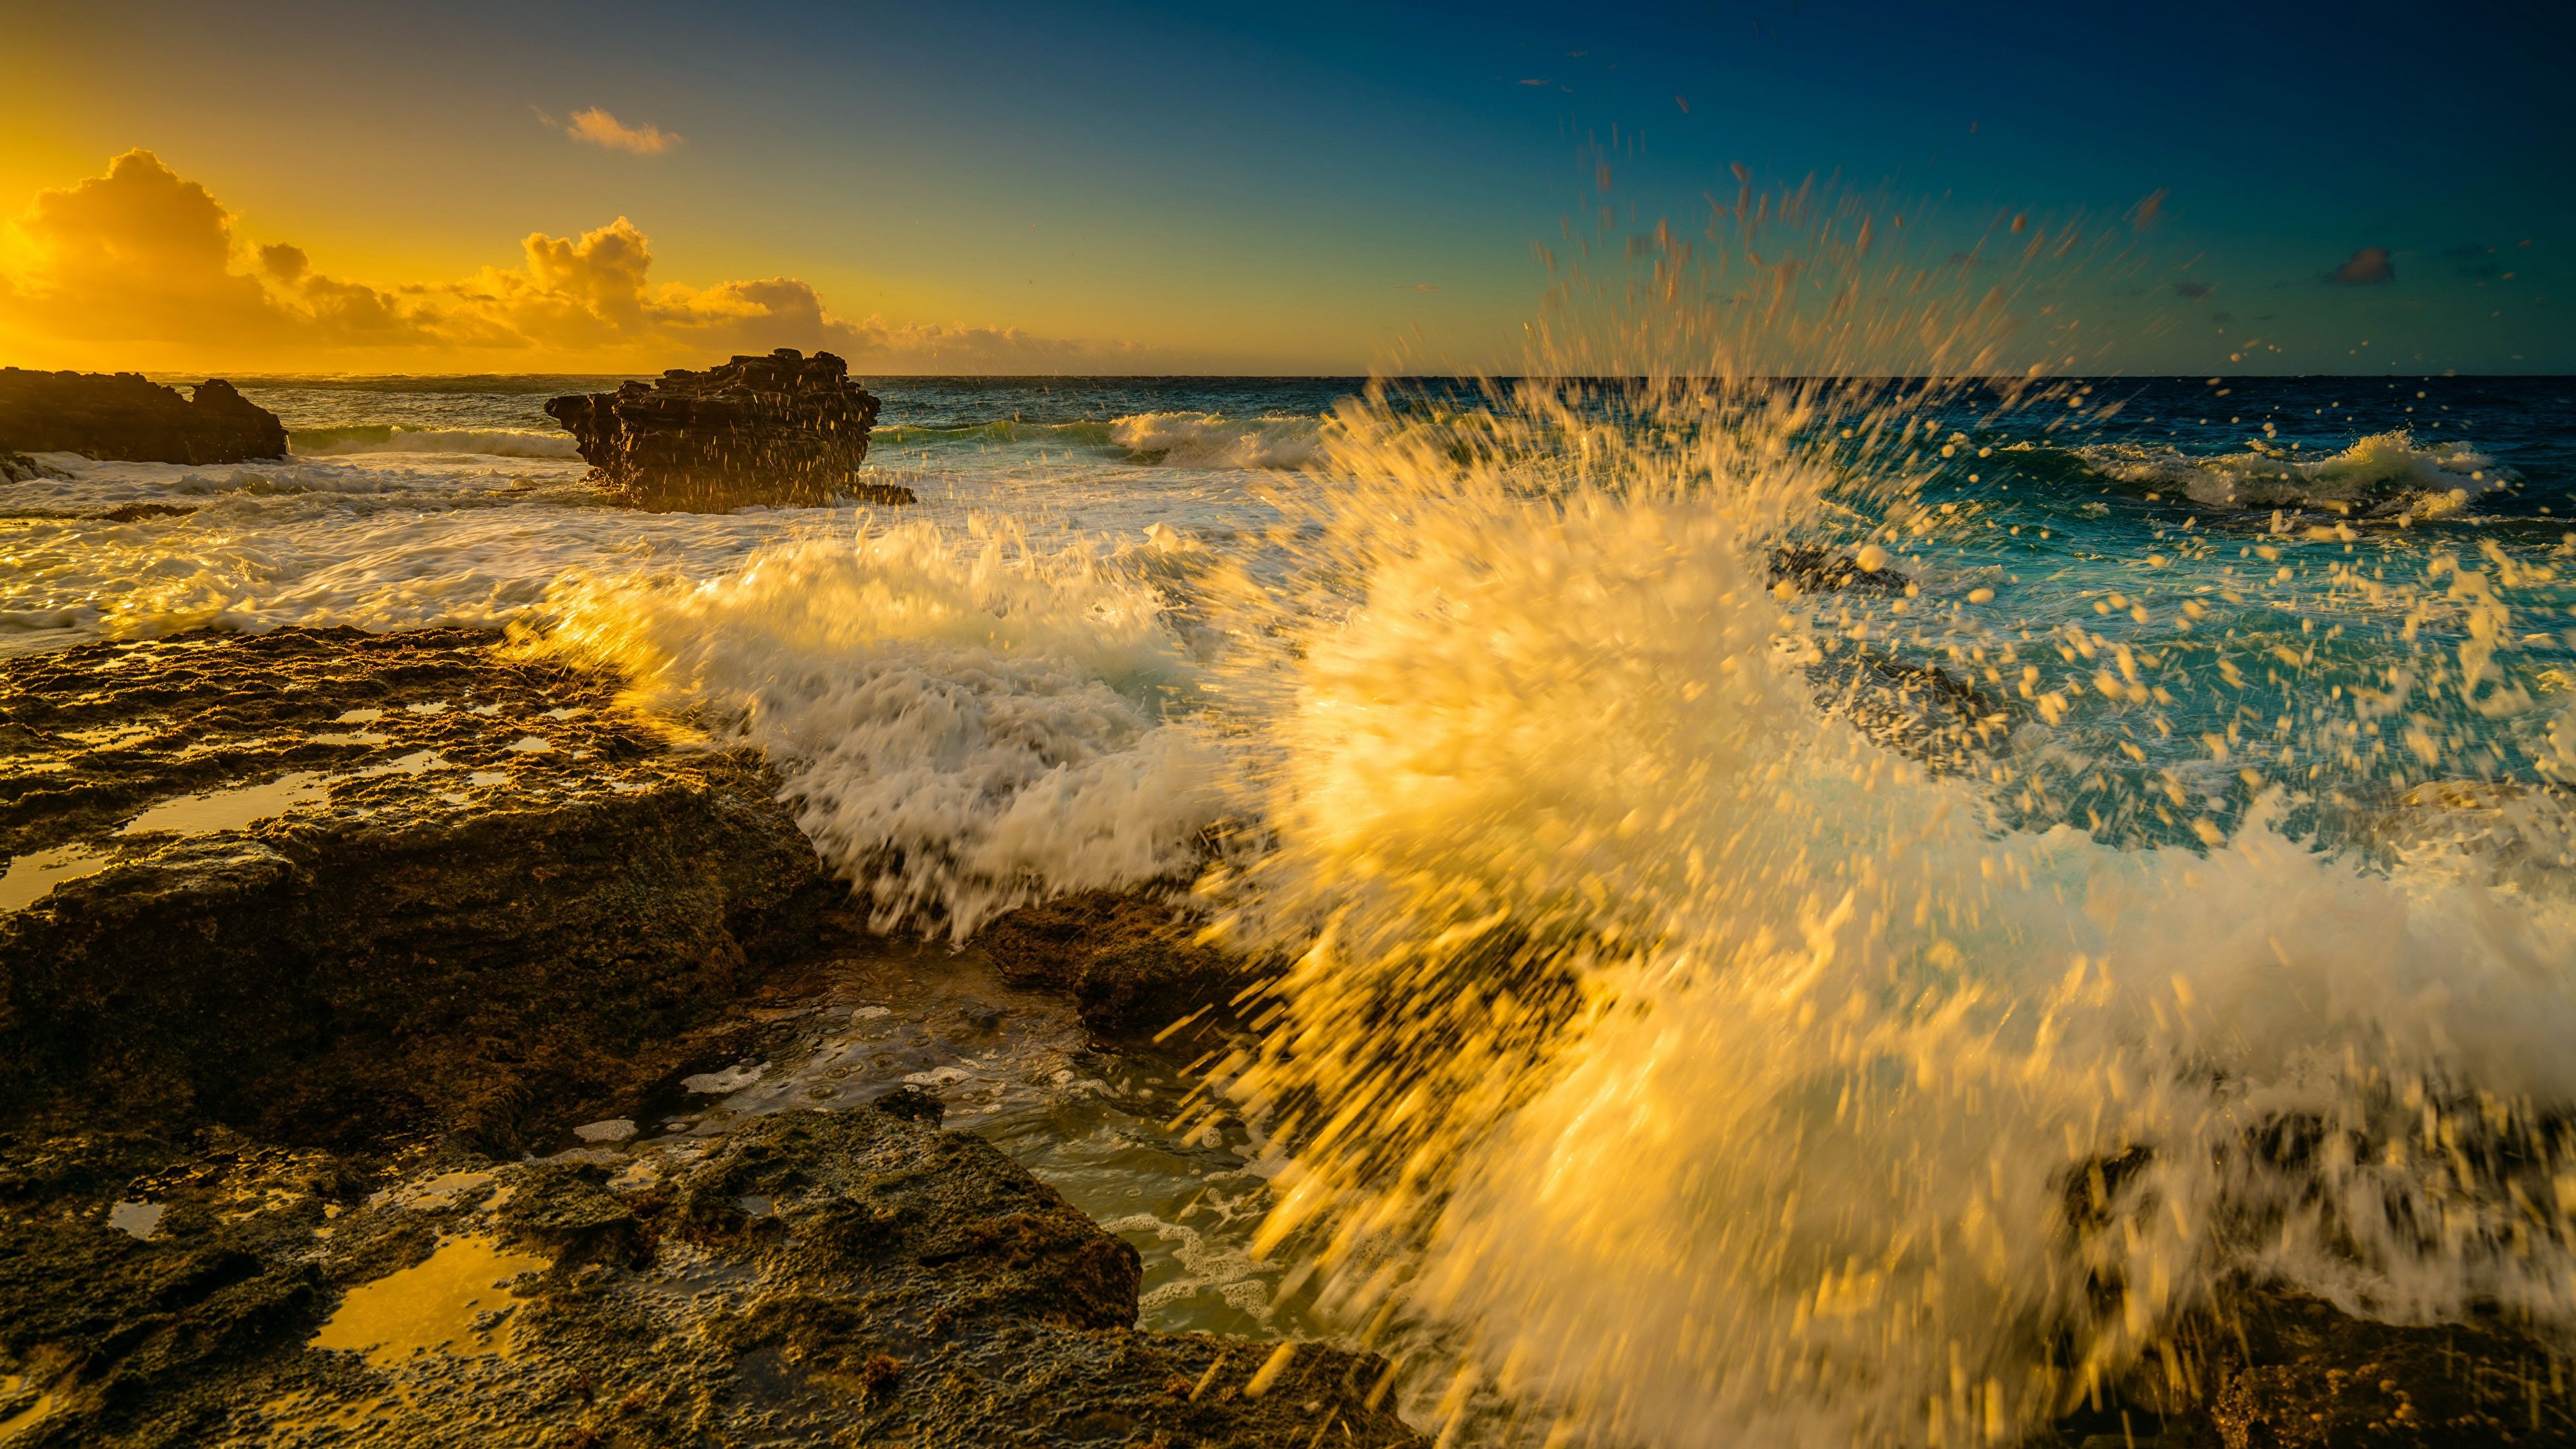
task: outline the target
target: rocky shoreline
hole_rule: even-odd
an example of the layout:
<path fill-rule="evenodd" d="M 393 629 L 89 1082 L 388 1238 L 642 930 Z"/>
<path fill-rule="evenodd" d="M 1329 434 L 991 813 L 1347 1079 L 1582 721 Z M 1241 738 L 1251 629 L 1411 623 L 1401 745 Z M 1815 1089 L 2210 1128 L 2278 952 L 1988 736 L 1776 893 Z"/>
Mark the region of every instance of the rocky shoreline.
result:
<path fill-rule="evenodd" d="M 853 1026 L 902 1025 L 879 1004 L 903 948 L 866 936 L 754 758 L 677 739 L 615 708 L 620 680 L 528 657 L 487 632 L 293 629 L 93 645 L 0 662 L 0 1083 L 0 1441 L 15 1444 L 859 1444 L 1412 1445 L 1384 1360 L 1332 1347 L 1139 1329 L 1139 1253 L 980 1136 L 940 1125 L 976 1103 L 973 1072 L 912 1066 L 996 1057 L 999 1008 L 974 1004 L 904 1030 L 946 1055 L 852 1038 Z M 2038 1437 L 2066 1445 L 2562 1444 L 2576 1438 L 2566 1356 L 2511 1322 L 2397 1328 L 2243 1284 L 2107 1394 Z M 1074 1036 L 1143 1043 L 1186 1020 L 1181 1056 L 1218 1046 L 1245 967 L 1201 946 L 1155 895 L 1097 893 L 1026 908 L 986 928 L 973 953 L 1001 983 L 1057 1001 Z"/>
<path fill-rule="evenodd" d="M 93 458 L 203 465 L 285 457 L 288 447 L 286 432 L 277 416 L 245 400 L 229 382 L 214 379 L 198 384 L 190 398 L 135 373 L 97 374 L 33 371 L 0 367 L 0 475 L 14 482 L 37 466 L 13 455 L 46 452 L 76 453 Z"/>
<path fill-rule="evenodd" d="M 1145 1443 L 1246 1445 L 1418 1443 L 1388 1407 L 1383 1362 L 1357 1354 L 1137 1330 L 1138 1253 L 976 1136 L 941 1129 L 938 1098 L 907 1086 L 827 1111 L 774 1111 L 633 1160 L 561 1145 L 633 1132 L 618 1115 L 740 1057 L 788 1008 L 873 953 L 754 759 L 670 740 L 610 709 L 618 680 L 515 658 L 495 635 L 439 630 L 381 636 L 326 628 L 98 645 L 0 663 L 0 846 L 11 857 L 0 929 L 0 1076 L 13 1090 L 0 1134 L 0 1437 L 13 1444 Z"/>

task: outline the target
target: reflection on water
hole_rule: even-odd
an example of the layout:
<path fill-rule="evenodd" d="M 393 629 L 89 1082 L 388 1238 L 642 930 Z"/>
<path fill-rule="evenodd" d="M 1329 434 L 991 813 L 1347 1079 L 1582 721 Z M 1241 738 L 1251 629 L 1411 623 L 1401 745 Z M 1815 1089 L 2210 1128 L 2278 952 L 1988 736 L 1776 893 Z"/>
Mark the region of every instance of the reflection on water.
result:
<path fill-rule="evenodd" d="M 1271 1205 L 1269 1178 L 1276 1169 L 1257 1134 L 1231 1118 L 1184 1133 L 1173 1121 L 1189 1088 L 1178 1063 L 1097 1049 L 1065 1000 L 1003 985 L 977 952 L 902 945 L 886 956 L 847 963 L 851 974 L 818 999 L 766 1015 L 794 1033 L 756 1057 L 688 1077 L 671 1096 L 644 1104 L 633 1115 L 645 1130 L 622 1147 L 584 1142 L 558 1158 L 616 1164 L 633 1177 L 659 1176 L 666 1156 L 688 1161 L 743 1119 L 791 1109 L 853 1109 L 907 1084 L 933 1093 L 946 1105 L 945 1127 L 980 1134 L 1138 1251 L 1143 1263 L 1141 1326 L 1255 1337 L 1323 1337 L 1324 1331 L 1282 1287 L 1286 1265 L 1256 1261 L 1247 1251 L 1250 1235 Z"/>
<path fill-rule="evenodd" d="M 493 1239 L 477 1234 L 449 1238 L 421 1263 L 352 1289 L 310 1342 L 315 1348 L 363 1351 L 371 1364 L 387 1367 L 422 1352 L 436 1351 L 456 1356 L 508 1355 L 515 1300 L 504 1286 L 517 1277 L 547 1268 L 547 1258 L 501 1248 Z"/>
<path fill-rule="evenodd" d="M 110 856 L 91 847 L 74 844 L 26 854 L 12 859 L 5 874 L 0 876 L 0 911 L 16 911 L 42 898 L 61 883 L 95 874 L 112 862 Z"/>
<path fill-rule="evenodd" d="M 120 836 L 156 834 L 192 835 L 240 829 L 300 806 L 320 803 L 328 795 L 323 776 L 317 772 L 297 771 L 263 784 L 243 786 L 173 799 L 150 808 L 123 827 Z"/>

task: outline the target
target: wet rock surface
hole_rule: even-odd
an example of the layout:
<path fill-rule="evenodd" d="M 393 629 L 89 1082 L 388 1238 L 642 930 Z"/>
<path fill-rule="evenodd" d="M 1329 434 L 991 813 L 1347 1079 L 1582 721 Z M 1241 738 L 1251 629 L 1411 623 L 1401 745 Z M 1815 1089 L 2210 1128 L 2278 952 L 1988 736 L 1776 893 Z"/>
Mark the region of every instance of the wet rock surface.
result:
<path fill-rule="evenodd" d="M 581 455 L 607 490 L 636 506 L 658 511 L 719 511 L 749 504 L 818 505 L 842 496 L 885 505 L 914 502 L 912 492 L 898 485 L 862 484 L 856 479 L 881 403 L 848 376 L 845 361 L 829 352 L 806 358 L 792 348 L 765 356 L 737 356 L 725 365 L 699 372 L 673 369 L 656 382 L 629 382 L 613 393 L 561 396 L 547 402 L 544 409 L 573 434 Z"/>
<path fill-rule="evenodd" d="M 977 935 L 977 943 L 1013 985 L 1064 992 L 1078 1003 L 1085 1025 L 1110 1037 L 1152 1036 L 1183 1020 L 1217 1011 L 1251 979 L 1242 960 L 1195 942 L 1196 924 L 1159 893 L 1092 891 L 1020 908 L 996 919 Z"/>
<path fill-rule="evenodd" d="M 0 367 L 0 455 L 68 451 L 92 458 L 204 465 L 286 456 L 287 436 L 277 416 L 243 399 L 228 381 L 210 380 L 196 385 L 192 399 L 135 373 L 100 374 L 31 371 Z M 21 459 L 0 457 L 8 481 L 20 481 Z"/>
<path fill-rule="evenodd" d="M 2226 1449 L 2302 1449 L 2359 1444 L 2447 1446 L 2576 1444 L 2576 1389 L 2565 1345 L 2554 1345 L 2498 1315 L 2463 1325 L 2392 1325 L 2352 1319 L 2323 1301 L 2276 1291 L 2240 1289 L 2213 1313 L 2201 1375 L 2207 1384 L 2204 1435 Z"/>
<path fill-rule="evenodd" d="M 1844 646 L 1809 667 L 1808 676 L 1821 708 L 1846 718 L 1872 739 L 1938 769 L 1967 769 L 2004 739 L 2012 721 L 2002 701 L 1936 665 L 1911 663 L 1863 646 Z"/>
<path fill-rule="evenodd" d="M 207 633 L 19 658 L 0 667 L 0 906 L 0 1075 L 14 1091 L 155 1113 L 192 1113 L 301 1141 L 351 1142 L 431 1126 L 507 1146 L 522 1132 L 518 1105 L 534 1083 L 575 1100 L 607 1090 L 812 938 L 815 912 L 836 895 L 754 758 L 681 749 L 608 711 L 616 680 L 503 658 L 492 635 L 450 630 L 378 637 L 351 630 L 290 631 L 252 637 Z"/>
<path fill-rule="evenodd" d="M 861 936 L 753 759 L 678 745 L 611 708 L 619 681 L 520 658 L 488 633 L 314 630 L 99 645 L 0 664 L 0 847 L 9 853 L 0 941 L 0 1439 L 13 1444 L 1311 1444 L 1415 1444 L 1382 1393 L 1383 1362 L 1326 1348 L 1137 1330 L 1139 1282 L 1174 1267 L 1109 1232 L 957 1121 L 1039 1124 L 1076 1111 L 1109 1155 L 1196 1154 L 1163 1211 L 1187 1219 L 1219 1185 L 1260 1197 L 1241 1142 L 1122 1146 L 1142 1121 L 1093 1104 L 1143 1068 L 1096 1062 L 1063 999 L 971 986 L 991 966 Z"/>
<path fill-rule="evenodd" d="M 615 1174 L 584 1163 L 429 1162 L 367 1192 L 292 1154 L 217 1151 L 150 1184 L 164 1210 L 146 1239 L 84 1211 L 39 1213 L 0 1226 L 0 1291 L 11 1308 L 0 1334 L 18 1372 L 1 1406 L 24 1444 L 1065 1444 L 1267 1445 L 1420 1443 L 1384 1405 L 1382 1361 L 1311 1344 L 1282 1347 L 1135 1331 L 1137 1256 L 983 1141 L 895 1110 L 783 1113 L 748 1124 L 702 1155 Z M 58 1176 L 115 1177 L 151 1149 L 94 1140 L 49 1145 Z M 39 1307 L 30 1286 L 76 1270 L 80 1281 Z"/>

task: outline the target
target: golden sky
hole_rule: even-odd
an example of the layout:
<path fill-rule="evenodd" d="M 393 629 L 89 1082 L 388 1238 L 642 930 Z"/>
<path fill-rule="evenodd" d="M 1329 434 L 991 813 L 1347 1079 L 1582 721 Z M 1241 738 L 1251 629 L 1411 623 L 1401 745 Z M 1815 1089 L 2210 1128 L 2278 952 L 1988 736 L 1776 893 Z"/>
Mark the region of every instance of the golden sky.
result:
<path fill-rule="evenodd" d="M 513 263 L 486 265 L 465 276 L 386 283 L 335 277 L 292 241 L 258 241 L 211 191 L 139 147 L 111 159 L 101 173 L 36 193 L 0 253 L 0 341 L 13 364 L 88 369 L 434 371 L 621 371 L 785 346 L 838 352 L 870 371 L 1137 371 L 1153 360 L 1147 348 L 1036 336 L 1014 327 L 909 323 L 836 314 L 809 282 L 783 275 L 693 284 L 655 276 L 651 239 L 623 215 L 574 236 L 524 235 Z M 630 126 L 594 107 L 562 123 L 575 139 L 649 156 L 681 144 L 682 139 L 650 126 Z"/>
<path fill-rule="evenodd" d="M 2127 11 L 2067 11 L 2064 26 L 1958 24 L 1948 12 L 1868 0 L 1788 7 L 1756 27 L 1706 8 L 1327 4 L 1230 10 L 1152 0 L 1107 12 L 997 0 L 928 7 L 770 0 L 721 7 L 642 0 L 363 6 L 304 0 L 88 0 L 0 14 L 11 102 L 0 114 L 0 364 L 184 372 L 654 371 L 782 345 L 842 351 L 861 372 L 1331 373 L 1513 369 L 1555 280 L 1540 255 L 1606 275 L 1670 227 L 1715 248 L 1712 214 L 1742 186 L 1792 194 L 1817 181 L 1902 200 L 1923 258 L 1966 257 L 1990 287 L 1997 217 L 2119 232 L 2122 268 L 2036 302 L 2085 324 L 2081 365 L 2124 373 L 2576 371 L 2576 203 L 2561 180 L 2572 131 L 2545 51 L 2480 24 L 2412 27 L 2402 47 L 2367 27 L 2314 29 L 2286 12 L 2230 12 L 2227 37 L 2194 45 L 2188 86 Z M 2390 127 L 2384 97 L 2451 72 L 2475 76 Z M 2334 86 L 2282 86 L 2272 56 L 2286 52 Z"/>

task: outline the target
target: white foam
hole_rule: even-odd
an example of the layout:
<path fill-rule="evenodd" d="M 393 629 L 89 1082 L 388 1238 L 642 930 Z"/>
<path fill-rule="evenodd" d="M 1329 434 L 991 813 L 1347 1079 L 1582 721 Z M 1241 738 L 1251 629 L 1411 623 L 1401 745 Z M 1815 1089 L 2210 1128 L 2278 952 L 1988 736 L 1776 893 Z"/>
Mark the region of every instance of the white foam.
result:
<path fill-rule="evenodd" d="M 1157 412 L 1120 417 L 1111 424 L 1110 437 L 1117 446 L 1150 461 L 1174 467 L 1292 470 L 1307 466 L 1320 456 L 1321 419 L 1309 417 L 1266 417 L 1233 420 L 1216 414 Z"/>
<path fill-rule="evenodd" d="M 1191 685 L 1194 670 L 1160 617 L 1156 596 L 1080 551 L 1038 553 L 1009 528 L 961 536 L 929 523 L 766 551 L 738 573 L 700 585 L 638 577 L 575 579 L 549 601 L 561 619 L 541 647 L 625 668 L 641 705 L 759 745 L 782 772 L 806 834 L 867 895 L 880 928 L 915 919 L 940 922 L 961 936 L 990 914 L 1052 892 L 1130 884 L 1190 868 L 1195 835 L 1217 814 L 1217 760 L 1197 729 L 1165 720 L 1167 701 Z"/>
<path fill-rule="evenodd" d="M 2420 446 L 2406 430 L 2367 435 L 2339 452 L 2308 456 L 2279 444 L 2252 442 L 2241 452 L 2207 457 L 2133 444 L 2094 445 L 2075 450 L 2094 470 L 2126 482 L 2174 488 L 2205 507 L 2259 509 L 2306 506 L 2365 513 L 2410 512 L 2423 517 L 2450 513 L 2515 479 L 2489 456 L 2467 445 L 2445 441 Z"/>
<path fill-rule="evenodd" d="M 298 429 L 290 436 L 290 448 L 296 455 L 335 456 L 374 453 L 460 454 L 497 457 L 570 458 L 578 456 L 576 442 L 567 432 L 526 429 L 435 429 L 363 424 L 353 427 Z"/>

